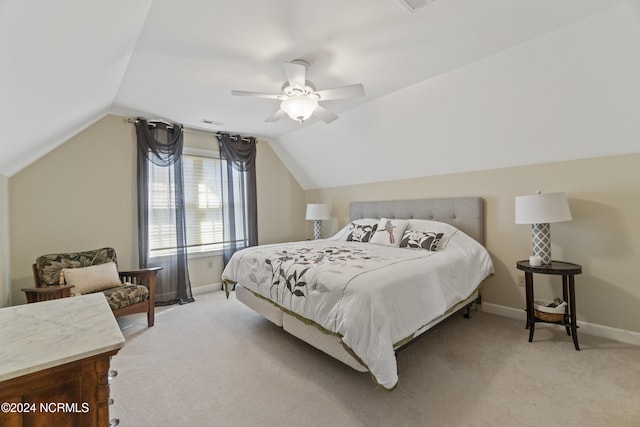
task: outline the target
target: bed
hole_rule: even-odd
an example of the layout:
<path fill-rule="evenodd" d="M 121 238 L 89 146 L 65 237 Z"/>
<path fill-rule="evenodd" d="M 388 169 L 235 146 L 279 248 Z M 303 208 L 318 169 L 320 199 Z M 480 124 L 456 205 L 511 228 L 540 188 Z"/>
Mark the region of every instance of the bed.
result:
<path fill-rule="evenodd" d="M 222 277 L 227 294 L 234 285 L 237 299 L 286 331 L 357 370 L 371 373 L 377 384 L 387 389 L 393 389 L 398 381 L 395 352 L 460 309 L 467 307 L 479 297 L 479 285 L 494 271 L 491 259 L 484 246 L 483 199 L 474 197 L 390 201 L 360 202 L 350 203 L 350 223 L 329 239 L 256 246 L 236 252 L 223 271 Z"/>

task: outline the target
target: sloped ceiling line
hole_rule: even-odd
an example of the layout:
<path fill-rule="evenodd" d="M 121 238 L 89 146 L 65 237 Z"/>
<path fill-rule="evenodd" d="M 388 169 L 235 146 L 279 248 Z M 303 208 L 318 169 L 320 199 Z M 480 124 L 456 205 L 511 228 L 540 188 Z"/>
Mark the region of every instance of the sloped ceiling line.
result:
<path fill-rule="evenodd" d="M 558 48 L 543 42 L 531 45 L 524 42 L 566 27 L 569 32 L 557 40 L 570 43 L 581 53 L 576 62 L 589 67 L 588 52 L 583 52 L 584 39 L 597 46 L 603 43 L 589 33 L 608 31 L 603 63 L 628 58 L 620 69 L 602 70 L 605 77 L 620 73 L 605 101 L 617 110 L 635 106 L 631 100 L 616 98 L 613 93 L 636 95 L 635 89 L 626 92 L 630 71 L 637 71 L 633 26 L 638 26 L 640 0 L 542 0 L 535 2 L 451 0 L 436 2 L 417 14 L 408 14 L 398 0 L 329 0 L 291 4 L 290 0 L 239 2 L 228 0 L 164 0 L 92 2 L 81 1 L 33 2 L 6 0 L 0 3 L 0 56 L 11 59 L 0 66 L 0 119 L 7 134 L 0 141 L 0 175 L 11 176 L 108 113 L 129 117 L 166 117 L 190 127 L 250 135 L 269 141 L 305 189 L 400 177 L 407 174 L 445 173 L 468 168 L 469 164 L 447 161 L 438 163 L 436 169 L 399 162 L 379 163 L 388 151 L 393 129 L 408 134 L 425 134 L 428 140 L 395 146 L 412 159 L 420 159 L 427 146 L 430 154 L 449 159 L 461 152 L 473 153 L 486 143 L 488 148 L 476 156 L 475 167 L 491 149 L 507 152 L 503 147 L 526 148 L 535 138 L 535 144 L 549 144 L 559 138 L 576 139 L 566 129 L 599 112 L 559 101 L 554 108 L 573 108 L 564 127 L 555 123 L 558 115 L 548 118 L 555 126 L 532 128 L 523 120 L 539 112 L 530 109 L 542 102 L 535 89 L 518 94 L 529 99 L 526 112 L 507 106 L 508 101 L 522 106 L 522 101 L 504 92 L 502 79 L 514 86 L 513 93 L 532 83 L 518 80 L 527 73 L 518 67 L 519 62 L 530 63 L 517 52 L 528 52 L 548 65 L 531 63 L 548 83 L 569 81 L 568 90 L 577 90 L 594 76 L 548 76 L 559 60 L 565 73 L 574 72 Z M 366 97 L 325 102 L 327 107 L 341 117 L 329 126 L 312 119 L 300 124 L 290 120 L 264 123 L 278 103 L 230 96 L 230 89 L 266 91 L 279 89 L 285 79 L 281 63 L 297 58 L 310 60 L 309 78 L 319 89 L 363 82 Z M 626 150 L 630 125 L 610 117 L 606 125 L 590 126 L 593 136 L 611 131 L 615 124 L 619 137 L 607 145 L 612 150 Z M 494 155 L 483 167 L 516 163 L 536 156 Z M 586 156 L 599 151 L 583 144 L 572 147 Z M 472 63 L 476 74 L 464 74 L 460 66 Z M 478 87 L 483 78 L 491 82 L 482 93 Z M 546 128 L 559 131 L 552 139 L 543 133 Z M 517 45 L 516 53 L 494 55 Z M 501 113 L 513 124 L 502 127 Z M 478 60 L 494 54 L 488 66 Z M 202 118 L 225 123 L 205 125 Z M 455 85 L 469 85 L 465 94 Z M 528 128 L 528 138 L 518 135 Z"/>

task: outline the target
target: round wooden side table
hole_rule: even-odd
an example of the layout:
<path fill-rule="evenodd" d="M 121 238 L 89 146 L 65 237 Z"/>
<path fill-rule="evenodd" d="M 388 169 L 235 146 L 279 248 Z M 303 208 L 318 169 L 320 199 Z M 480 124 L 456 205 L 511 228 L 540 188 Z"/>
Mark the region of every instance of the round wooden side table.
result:
<path fill-rule="evenodd" d="M 531 266 L 528 260 L 522 260 L 516 262 L 518 270 L 524 271 L 525 275 L 526 301 L 527 322 L 525 327 L 529 329 L 529 342 L 532 342 L 535 329 L 535 322 L 553 323 L 565 326 L 566 331 L 568 335 L 572 336 L 575 349 L 580 351 L 577 334 L 577 328 L 575 294 L 575 283 L 574 276 L 582 273 L 582 266 L 574 263 L 559 261 L 553 261 L 549 264 L 538 266 Z M 551 322 L 537 318 L 534 309 L 534 297 L 533 274 L 537 274 L 558 275 L 562 276 L 563 298 L 568 304 L 565 308 L 565 312 L 562 320 L 557 322 Z"/>

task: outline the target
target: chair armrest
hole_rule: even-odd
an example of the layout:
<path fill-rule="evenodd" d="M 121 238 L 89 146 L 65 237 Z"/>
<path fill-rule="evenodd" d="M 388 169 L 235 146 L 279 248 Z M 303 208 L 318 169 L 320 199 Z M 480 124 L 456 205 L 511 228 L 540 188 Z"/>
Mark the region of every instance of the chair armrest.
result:
<path fill-rule="evenodd" d="M 27 303 L 30 303 L 55 299 L 63 298 L 72 296 L 70 290 L 75 285 L 63 285 L 59 286 L 40 287 L 34 288 L 24 288 L 20 289 L 25 293 L 27 299 Z"/>
<path fill-rule="evenodd" d="M 123 271 L 118 272 L 121 281 L 136 284 L 143 285 L 149 288 L 155 284 L 155 279 L 158 272 L 164 268 L 161 267 L 150 267 L 152 268 L 147 268 L 135 270 Z"/>
<path fill-rule="evenodd" d="M 142 269 L 127 271 L 120 271 L 119 275 L 122 281 L 126 281 L 132 283 L 145 286 L 149 289 L 149 304 L 153 307 L 155 303 L 155 293 L 156 277 L 158 272 L 164 268 L 162 267 L 151 267 Z"/>
<path fill-rule="evenodd" d="M 122 277 L 141 278 L 145 278 L 151 276 L 156 276 L 157 272 L 163 269 L 163 267 L 149 267 L 151 268 L 137 269 L 138 270 L 120 271 L 118 273 L 122 279 Z"/>

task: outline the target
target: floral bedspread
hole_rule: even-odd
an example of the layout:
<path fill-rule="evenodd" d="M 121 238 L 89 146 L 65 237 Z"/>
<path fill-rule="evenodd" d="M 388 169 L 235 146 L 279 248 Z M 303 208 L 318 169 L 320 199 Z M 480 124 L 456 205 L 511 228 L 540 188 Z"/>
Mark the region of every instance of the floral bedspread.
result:
<path fill-rule="evenodd" d="M 380 246 L 360 243 L 331 241 L 308 241 L 295 243 L 261 246 L 246 249 L 231 260 L 223 275 L 223 279 L 229 279 L 271 300 L 284 308 L 313 321 L 335 333 L 336 310 L 331 310 L 331 317 L 323 317 L 324 310 L 319 310 L 317 305 L 326 306 L 330 301 L 337 304 L 351 281 L 358 276 L 395 263 L 428 256 L 432 252 L 403 250 L 380 251 Z M 235 275 L 230 273 L 235 270 Z"/>
<path fill-rule="evenodd" d="M 451 255 L 456 253 L 455 243 L 442 252 L 390 247 L 366 243 L 331 240 L 318 240 L 252 247 L 236 252 L 221 275 L 224 281 L 239 284 L 247 289 L 272 301 L 279 306 L 315 323 L 325 329 L 342 337 L 342 342 L 362 360 L 380 385 L 389 389 L 395 386 L 398 378 L 394 349 L 394 344 L 410 336 L 420 328 L 444 313 L 456 303 L 467 298 L 490 272 L 475 268 L 478 273 L 467 279 L 467 268 L 456 264 Z M 449 280 L 461 280 L 470 284 L 447 286 Z M 463 252 L 465 262 L 470 254 Z"/>

